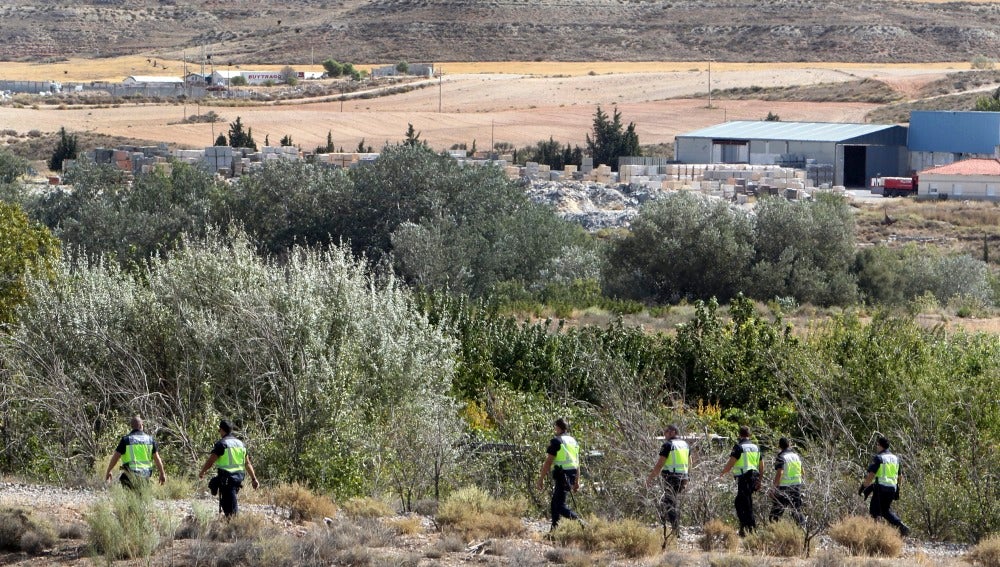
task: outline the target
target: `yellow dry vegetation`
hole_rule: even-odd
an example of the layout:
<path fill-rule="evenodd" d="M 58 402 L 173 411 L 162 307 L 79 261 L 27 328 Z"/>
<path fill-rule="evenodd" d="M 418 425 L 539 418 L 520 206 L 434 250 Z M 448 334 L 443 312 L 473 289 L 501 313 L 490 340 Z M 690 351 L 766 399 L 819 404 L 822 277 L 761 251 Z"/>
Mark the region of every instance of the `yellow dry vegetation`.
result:
<path fill-rule="evenodd" d="M 43 63 L 21 62 L 0 62 L 0 75 L 9 80 L 111 81 L 118 82 L 131 75 L 181 76 L 186 68 L 189 73 L 201 70 L 200 62 L 175 60 L 159 58 L 155 55 L 134 55 L 112 58 L 90 59 L 71 58 L 64 61 Z M 519 74 L 543 76 L 550 75 L 565 75 L 569 76 L 697 71 L 707 71 L 708 61 L 640 62 L 568 62 L 487 61 L 483 62 L 442 62 L 435 65 L 446 74 Z M 885 64 L 826 62 L 803 63 L 799 62 L 748 63 L 730 62 L 712 62 L 712 69 L 719 71 L 755 71 L 813 69 L 868 69 L 877 68 L 887 70 L 912 68 L 914 64 Z M 970 69 L 970 62 L 940 62 L 921 64 L 924 69 Z M 248 63 L 237 66 L 216 66 L 217 69 L 251 68 L 255 70 L 279 70 L 286 65 Z M 306 65 L 289 62 L 296 71 L 324 71 L 321 65 Z M 377 65 L 359 64 L 355 67 L 368 72 Z"/>

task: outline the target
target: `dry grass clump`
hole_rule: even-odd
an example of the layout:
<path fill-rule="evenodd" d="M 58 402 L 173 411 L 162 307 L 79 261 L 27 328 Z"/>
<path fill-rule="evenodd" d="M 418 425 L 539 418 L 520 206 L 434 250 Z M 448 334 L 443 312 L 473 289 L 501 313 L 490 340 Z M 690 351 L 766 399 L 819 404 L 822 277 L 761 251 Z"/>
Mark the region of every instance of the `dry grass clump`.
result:
<path fill-rule="evenodd" d="M 454 534 L 445 534 L 433 545 L 425 551 L 425 557 L 432 559 L 441 559 L 445 554 L 450 553 L 463 551 L 467 548 L 465 542 L 458 536 Z"/>
<path fill-rule="evenodd" d="M 750 551 L 760 554 L 782 557 L 793 557 L 802 553 L 805 549 L 805 535 L 802 529 L 792 522 L 785 520 L 770 523 L 756 530 L 744 540 L 744 546 Z"/>
<path fill-rule="evenodd" d="M 739 537 L 736 529 L 717 519 L 713 519 L 706 523 L 703 528 L 703 534 L 699 540 L 700 547 L 705 551 L 713 551 L 722 550 L 733 551 L 737 549 L 739 545 Z"/>
<path fill-rule="evenodd" d="M 708 558 L 708 563 L 710 567 L 767 567 L 772 564 L 766 559 L 758 557 L 751 558 L 746 556 L 727 554 Z"/>
<path fill-rule="evenodd" d="M 48 522 L 34 517 L 24 510 L 13 508 L 0 509 L 0 550 L 13 551 L 22 551 L 34 555 L 52 547 L 57 539 L 56 531 Z"/>
<path fill-rule="evenodd" d="M 398 519 L 389 522 L 397 531 L 399 535 L 415 535 L 421 533 L 423 530 L 422 519 L 418 516 L 410 516 Z"/>
<path fill-rule="evenodd" d="M 94 504 L 86 516 L 86 520 L 89 527 L 89 545 L 95 553 L 105 555 L 108 560 L 149 557 L 162 545 L 172 540 L 177 526 L 175 520 L 168 514 L 154 508 L 151 489 L 131 490 L 114 485 L 109 497 Z"/>
<path fill-rule="evenodd" d="M 975 566 L 990 567 L 1000 567 L 1000 534 L 994 534 L 982 540 L 966 554 L 966 559 Z"/>
<path fill-rule="evenodd" d="M 362 498 L 353 498 L 345 502 L 341 503 L 340 507 L 344 514 L 352 518 L 380 518 L 390 516 L 395 513 L 388 504 L 381 500 L 369 497 Z"/>
<path fill-rule="evenodd" d="M 180 477 L 168 476 L 165 483 L 162 486 L 155 482 L 152 486 L 153 494 L 157 499 L 172 500 L 179 500 L 191 497 L 196 491 L 196 482 L 190 478 Z"/>
<path fill-rule="evenodd" d="M 602 564 L 589 554 L 581 550 L 573 548 L 553 548 L 546 551 L 543 558 L 550 563 L 565 565 L 572 567 L 591 567 L 597 565 Z"/>
<path fill-rule="evenodd" d="M 257 540 L 264 539 L 272 529 L 263 515 L 253 513 L 241 512 L 231 517 L 217 517 L 208 527 L 207 537 L 213 541 L 224 542 L 231 542 L 245 540 Z"/>
<path fill-rule="evenodd" d="M 859 555 L 889 557 L 897 557 L 902 550 L 903 542 L 897 530 L 888 524 L 877 522 L 869 517 L 851 516 L 834 523 L 829 530 L 830 537 L 837 543 L 845 547 L 854 555 Z"/>
<path fill-rule="evenodd" d="M 276 506 L 288 509 L 288 518 L 293 521 L 317 520 L 326 517 L 333 517 L 336 513 L 337 509 L 334 503 L 327 497 L 315 494 L 306 487 L 297 483 L 279 485 L 273 491 L 273 501 Z"/>
<path fill-rule="evenodd" d="M 528 504 L 524 499 L 495 499 L 478 487 L 467 487 L 453 493 L 441 503 L 436 520 L 443 528 L 457 532 L 468 538 L 497 537 L 507 537 L 524 533 L 525 529 L 522 519 L 526 512 Z"/>
<path fill-rule="evenodd" d="M 575 545 L 589 551 L 614 551 L 631 558 L 645 557 L 655 555 L 660 549 L 660 537 L 657 531 L 647 527 L 640 522 L 632 519 L 610 522 L 596 518 L 590 518 L 586 527 L 577 522 L 566 520 L 562 522 L 550 533 L 553 539 L 563 545 Z"/>

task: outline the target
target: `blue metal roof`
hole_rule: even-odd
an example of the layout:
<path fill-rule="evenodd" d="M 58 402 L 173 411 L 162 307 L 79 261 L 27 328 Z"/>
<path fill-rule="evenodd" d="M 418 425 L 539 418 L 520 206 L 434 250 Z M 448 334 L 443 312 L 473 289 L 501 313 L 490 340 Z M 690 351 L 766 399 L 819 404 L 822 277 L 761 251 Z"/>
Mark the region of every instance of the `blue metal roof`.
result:
<path fill-rule="evenodd" d="M 1000 112 L 949 111 L 911 111 L 908 145 L 910 151 L 982 154 L 993 154 L 994 150 L 1000 143 Z"/>
<path fill-rule="evenodd" d="M 901 127 L 893 125 L 867 124 L 801 122 L 758 121 L 731 121 L 681 135 L 685 137 L 697 137 L 710 138 L 801 141 L 841 142 L 889 129 Z"/>

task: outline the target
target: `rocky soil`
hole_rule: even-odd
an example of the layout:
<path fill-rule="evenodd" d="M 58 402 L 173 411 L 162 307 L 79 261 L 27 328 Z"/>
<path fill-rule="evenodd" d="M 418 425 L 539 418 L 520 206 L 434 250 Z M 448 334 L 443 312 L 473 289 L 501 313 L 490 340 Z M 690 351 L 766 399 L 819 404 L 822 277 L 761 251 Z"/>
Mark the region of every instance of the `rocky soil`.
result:
<path fill-rule="evenodd" d="M 354 62 L 543 60 L 558 61 L 684 61 L 714 59 L 722 61 L 856 61 L 874 62 L 969 61 L 974 55 L 1000 53 L 1000 4 L 980 1 L 956 3 L 879 0 L 861 3 L 830 0 L 655 0 L 636 2 L 609 0 L 295 0 L 264 4 L 215 0 L 87 0 L 71 3 L 55 3 L 44 0 L 11 0 L 0 5 L 0 59 L 46 59 L 74 56 L 96 57 L 134 53 L 169 52 L 179 59 L 181 51 L 214 54 L 216 60 L 231 63 L 303 63 L 331 57 Z"/>

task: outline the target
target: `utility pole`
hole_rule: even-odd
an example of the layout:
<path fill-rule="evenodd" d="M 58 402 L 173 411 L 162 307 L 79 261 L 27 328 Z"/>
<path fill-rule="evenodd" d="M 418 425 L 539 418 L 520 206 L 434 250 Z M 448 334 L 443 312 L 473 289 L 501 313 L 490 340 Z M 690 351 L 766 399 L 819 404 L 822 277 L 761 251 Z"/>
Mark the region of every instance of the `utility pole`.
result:
<path fill-rule="evenodd" d="M 712 59 L 708 59 L 708 108 L 711 109 L 712 107 L 712 90 L 711 71 L 711 67 Z"/>
<path fill-rule="evenodd" d="M 442 111 L 442 87 L 443 73 L 443 69 L 439 69 L 438 75 L 439 77 L 439 108 L 438 112 L 441 113 Z"/>

